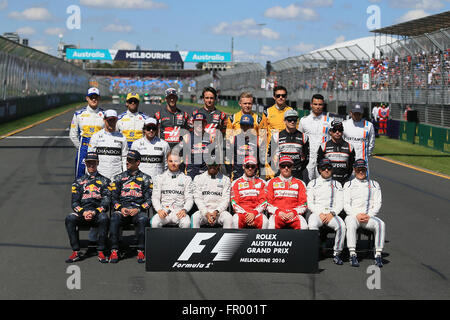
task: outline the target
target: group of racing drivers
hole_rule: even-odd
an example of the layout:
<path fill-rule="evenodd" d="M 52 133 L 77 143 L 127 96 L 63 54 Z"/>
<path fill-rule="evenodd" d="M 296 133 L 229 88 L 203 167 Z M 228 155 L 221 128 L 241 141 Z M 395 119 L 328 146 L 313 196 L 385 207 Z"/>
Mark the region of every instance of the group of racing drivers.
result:
<path fill-rule="evenodd" d="M 97 88 L 90 88 L 86 98 L 88 106 L 76 112 L 71 123 L 70 137 L 78 150 L 76 160 L 76 179 L 72 186 L 72 211 L 66 219 L 66 227 L 73 252 L 66 262 L 70 263 L 81 259 L 78 228 L 82 224 L 95 228 L 92 236 L 97 243 L 98 258 L 101 263 L 117 263 L 119 259 L 119 238 L 121 225 L 133 224 L 136 230 L 139 263 L 145 262 L 145 227 L 157 228 L 172 225 L 184 228 L 221 225 L 225 228 L 238 228 L 279 229 L 284 228 L 317 230 L 325 224 L 336 232 L 333 261 L 342 266 L 341 254 L 346 237 L 351 266 L 359 266 L 356 253 L 357 228 L 371 229 L 375 235 L 375 264 L 381 268 L 385 229 L 384 222 L 377 217 L 381 204 L 381 190 L 379 184 L 370 178 L 368 160 L 376 143 L 372 124 L 362 118 L 363 108 L 356 104 L 350 112 L 351 118 L 344 121 L 326 114 L 324 97 L 318 94 L 311 97 L 311 114 L 299 120 L 298 113 L 287 105 L 287 89 L 278 85 L 273 91 L 275 104 L 264 111 L 262 116 L 252 111 L 253 97 L 251 93 L 243 92 L 238 100 L 242 110 L 230 116 L 215 108 L 218 93 L 210 86 L 202 91 L 203 107 L 190 114 L 177 108 L 178 95 L 176 89 L 166 89 L 166 105 L 150 116 L 138 111 L 140 96 L 136 93 L 128 93 L 126 101 L 127 111 L 119 116 L 113 109 L 104 111 L 99 107 L 100 93 Z M 105 256 L 108 231 L 110 240 L 110 257 Z M 148 211 L 151 207 L 155 212 L 149 220 Z"/>

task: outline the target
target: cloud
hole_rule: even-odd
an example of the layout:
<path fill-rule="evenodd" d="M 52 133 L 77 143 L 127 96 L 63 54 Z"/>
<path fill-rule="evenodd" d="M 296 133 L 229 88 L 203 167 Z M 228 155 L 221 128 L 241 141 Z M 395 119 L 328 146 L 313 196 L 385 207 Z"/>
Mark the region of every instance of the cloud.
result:
<path fill-rule="evenodd" d="M 310 7 L 329 7 L 333 6 L 334 2 L 334 0 L 309 0 L 305 2 L 304 5 Z"/>
<path fill-rule="evenodd" d="M 333 29 L 336 30 L 342 31 L 344 30 L 348 30 L 356 27 L 355 26 L 353 23 L 341 21 L 337 21 L 333 26 Z"/>
<path fill-rule="evenodd" d="M 53 19 L 53 18 L 50 12 L 45 8 L 36 7 L 34 8 L 30 8 L 25 10 L 21 12 L 15 11 L 9 13 L 8 17 L 15 19 L 21 20 L 40 21 L 48 21 Z"/>
<path fill-rule="evenodd" d="M 222 22 L 217 26 L 213 28 L 212 33 L 220 35 L 229 35 L 237 37 L 262 37 L 271 40 L 276 40 L 280 38 L 280 34 L 273 30 L 260 25 L 253 19 L 244 19 L 246 20 L 227 23 L 229 22 Z"/>
<path fill-rule="evenodd" d="M 55 27 L 53 28 L 49 28 L 45 29 L 44 33 L 48 35 L 52 35 L 53 36 L 61 34 L 63 34 L 65 30 L 62 28 Z"/>
<path fill-rule="evenodd" d="M 441 9 L 446 6 L 442 2 L 442 0 L 389 0 L 389 5 L 394 8 L 398 8 L 424 10 L 437 10 Z M 444 1 L 448 2 L 450 1 L 446 0 Z"/>
<path fill-rule="evenodd" d="M 19 35 L 24 36 L 30 36 L 35 34 L 36 32 L 36 30 L 34 28 L 30 27 L 23 27 L 16 30 L 16 31 Z"/>
<path fill-rule="evenodd" d="M 0 11 L 5 10 L 8 6 L 8 1 L 6 0 L 1 0 L 0 3 Z"/>
<path fill-rule="evenodd" d="M 308 44 L 301 42 L 300 43 L 292 47 L 292 50 L 297 53 L 302 53 L 309 52 L 315 49 L 315 45 L 313 44 Z"/>
<path fill-rule="evenodd" d="M 294 20 L 313 21 L 317 21 L 320 17 L 314 9 L 301 7 L 295 4 L 292 4 L 284 8 L 280 6 L 273 7 L 266 10 L 264 14 L 265 17 L 274 19 L 283 20 Z"/>
<path fill-rule="evenodd" d="M 116 24 L 113 23 L 106 26 L 102 29 L 102 31 L 107 32 L 111 32 L 126 33 L 130 33 L 133 29 L 132 27 L 128 25 L 124 25 Z"/>
<path fill-rule="evenodd" d="M 430 15 L 430 14 L 421 9 L 417 9 L 419 10 L 413 10 L 409 11 L 405 14 L 396 20 L 397 23 L 407 22 L 408 21 L 422 18 Z"/>
<path fill-rule="evenodd" d="M 118 40 L 112 47 L 112 49 L 119 50 L 134 50 L 136 49 L 136 45 L 132 45 L 134 44 L 128 42 L 124 40 Z"/>
<path fill-rule="evenodd" d="M 53 48 L 47 45 L 42 44 L 40 45 L 34 45 L 31 47 L 37 50 L 45 53 L 50 54 L 50 52 L 52 49 Z"/>
<path fill-rule="evenodd" d="M 345 41 L 346 39 L 347 38 L 343 35 L 340 36 L 335 39 L 335 44 L 341 43 Z"/>
<path fill-rule="evenodd" d="M 142 9 L 149 10 L 158 9 L 162 9 L 167 8 L 167 4 L 160 2 L 155 2 L 151 0 L 81 0 L 79 4 L 90 7 L 111 8 L 142 10 Z"/>

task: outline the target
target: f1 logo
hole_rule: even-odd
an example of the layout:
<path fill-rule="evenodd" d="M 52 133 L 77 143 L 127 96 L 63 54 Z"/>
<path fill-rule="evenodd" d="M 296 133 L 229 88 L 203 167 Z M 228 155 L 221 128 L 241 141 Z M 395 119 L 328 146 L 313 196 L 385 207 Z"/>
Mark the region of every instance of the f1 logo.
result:
<path fill-rule="evenodd" d="M 218 242 L 211 252 L 217 254 L 213 261 L 229 261 L 233 255 L 246 238 L 248 234 L 234 233 L 225 233 Z M 210 239 L 216 235 L 216 233 L 210 233 L 207 232 L 203 233 L 197 233 L 185 249 L 178 259 L 178 261 L 188 261 L 194 253 L 201 253 L 205 247 L 205 245 L 200 244 L 204 241 Z"/>
<path fill-rule="evenodd" d="M 204 245 L 199 244 L 203 241 L 211 238 L 217 233 L 197 233 L 186 248 L 185 249 L 178 259 L 178 261 L 188 261 L 192 255 L 192 254 L 197 253 L 201 253 L 206 245 Z"/>

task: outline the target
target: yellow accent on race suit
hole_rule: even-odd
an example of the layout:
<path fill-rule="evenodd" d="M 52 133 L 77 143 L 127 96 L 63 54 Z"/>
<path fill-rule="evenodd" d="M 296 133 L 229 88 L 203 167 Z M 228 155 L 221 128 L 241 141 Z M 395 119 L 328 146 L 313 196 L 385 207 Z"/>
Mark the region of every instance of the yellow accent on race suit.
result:
<path fill-rule="evenodd" d="M 80 134 L 82 137 L 91 138 L 93 134 L 102 129 L 102 127 L 100 126 L 84 126 L 81 128 L 81 132 Z"/>
<path fill-rule="evenodd" d="M 125 130 L 122 132 L 125 137 L 126 137 L 127 141 L 135 141 L 142 138 L 143 137 L 143 133 L 142 130 Z"/>

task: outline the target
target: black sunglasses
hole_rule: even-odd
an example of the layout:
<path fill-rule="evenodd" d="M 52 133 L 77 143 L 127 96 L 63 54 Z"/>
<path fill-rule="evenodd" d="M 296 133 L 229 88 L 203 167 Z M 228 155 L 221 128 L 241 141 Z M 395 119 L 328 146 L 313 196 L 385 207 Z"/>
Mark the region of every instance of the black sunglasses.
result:
<path fill-rule="evenodd" d="M 277 98 L 286 98 L 287 96 L 287 94 L 278 94 L 274 96 Z"/>
<path fill-rule="evenodd" d="M 331 171 L 333 169 L 332 166 L 324 166 L 326 167 L 322 167 L 321 170 L 325 171 L 326 170 Z"/>
<path fill-rule="evenodd" d="M 144 130 L 149 131 L 157 131 L 157 126 L 146 126 L 145 125 Z"/>
<path fill-rule="evenodd" d="M 344 131 L 343 128 L 339 128 L 335 129 L 330 129 L 330 132 L 343 132 Z"/>
<path fill-rule="evenodd" d="M 244 166 L 246 170 L 247 169 L 256 169 L 256 165 L 252 165 L 248 164 Z"/>
<path fill-rule="evenodd" d="M 289 168 L 289 169 L 293 167 L 293 165 L 291 164 L 281 164 L 280 167 L 282 169 Z"/>
<path fill-rule="evenodd" d="M 136 99 L 131 99 L 126 101 L 128 102 L 127 103 L 132 104 L 135 103 L 133 104 L 137 104 L 140 102 Z"/>
<path fill-rule="evenodd" d="M 287 118 L 286 121 L 289 122 L 297 122 L 297 118 Z"/>

